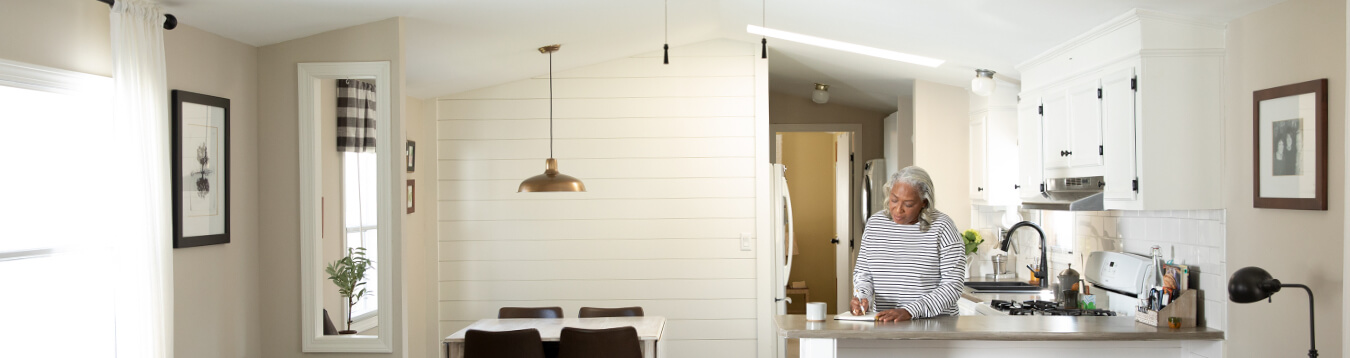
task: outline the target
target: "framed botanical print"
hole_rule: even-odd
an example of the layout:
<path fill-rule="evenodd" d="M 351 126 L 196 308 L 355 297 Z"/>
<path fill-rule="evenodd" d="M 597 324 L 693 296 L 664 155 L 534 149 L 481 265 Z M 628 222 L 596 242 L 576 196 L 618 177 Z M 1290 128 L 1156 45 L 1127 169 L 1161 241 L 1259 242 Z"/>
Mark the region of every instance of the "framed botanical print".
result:
<path fill-rule="evenodd" d="M 230 193 L 229 132 L 230 104 L 228 99 L 173 89 L 171 111 L 171 163 L 173 202 L 173 248 L 180 248 L 230 243 Z"/>

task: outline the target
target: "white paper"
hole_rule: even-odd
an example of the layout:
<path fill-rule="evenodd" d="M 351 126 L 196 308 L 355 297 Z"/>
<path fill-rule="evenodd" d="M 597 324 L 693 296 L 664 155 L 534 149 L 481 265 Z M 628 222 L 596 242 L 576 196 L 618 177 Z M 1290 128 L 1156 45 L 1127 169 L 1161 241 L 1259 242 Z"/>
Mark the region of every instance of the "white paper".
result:
<path fill-rule="evenodd" d="M 845 312 L 837 315 L 833 318 L 836 320 L 855 321 L 866 321 L 873 322 L 876 320 L 877 312 L 868 313 L 863 315 L 858 316 L 853 314 L 849 312 Z"/>

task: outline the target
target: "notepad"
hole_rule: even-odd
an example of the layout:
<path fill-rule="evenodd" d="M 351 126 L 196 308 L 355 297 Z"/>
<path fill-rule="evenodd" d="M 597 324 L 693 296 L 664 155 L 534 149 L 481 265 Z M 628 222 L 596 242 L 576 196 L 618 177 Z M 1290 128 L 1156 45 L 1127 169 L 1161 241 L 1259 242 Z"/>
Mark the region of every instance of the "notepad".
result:
<path fill-rule="evenodd" d="M 877 312 L 873 312 L 862 315 L 854 315 L 850 312 L 847 312 L 836 315 L 834 318 L 835 320 L 854 321 L 864 321 L 873 322 L 876 320 Z"/>

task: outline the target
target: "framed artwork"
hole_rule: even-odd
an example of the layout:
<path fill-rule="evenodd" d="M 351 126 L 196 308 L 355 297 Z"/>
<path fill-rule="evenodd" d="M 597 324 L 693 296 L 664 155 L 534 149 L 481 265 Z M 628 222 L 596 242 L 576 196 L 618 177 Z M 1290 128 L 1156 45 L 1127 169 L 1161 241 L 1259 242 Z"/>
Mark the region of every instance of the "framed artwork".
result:
<path fill-rule="evenodd" d="M 415 212 L 415 180 L 408 178 L 406 188 L 406 212 L 410 214 Z"/>
<path fill-rule="evenodd" d="M 411 173 L 415 171 L 415 149 L 416 145 L 414 141 L 408 140 L 406 143 L 405 159 L 406 165 L 406 172 Z"/>
<path fill-rule="evenodd" d="M 1327 171 L 1328 111 L 1327 78 L 1255 91 L 1253 103 L 1254 129 L 1254 208 L 1268 208 L 1308 210 L 1327 210 Z"/>
<path fill-rule="evenodd" d="M 230 104 L 228 99 L 174 89 L 171 95 L 171 155 L 173 235 L 173 248 L 181 248 L 229 243 L 230 190 L 229 133 Z"/>

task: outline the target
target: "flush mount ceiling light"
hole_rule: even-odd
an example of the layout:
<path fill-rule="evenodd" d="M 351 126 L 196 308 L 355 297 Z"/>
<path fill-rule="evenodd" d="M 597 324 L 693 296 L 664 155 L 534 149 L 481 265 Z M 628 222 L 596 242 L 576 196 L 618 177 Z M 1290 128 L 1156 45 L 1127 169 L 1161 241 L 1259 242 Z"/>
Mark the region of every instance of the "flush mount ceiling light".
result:
<path fill-rule="evenodd" d="M 829 95 L 828 91 L 829 85 L 819 83 L 815 83 L 815 88 L 812 93 L 812 101 L 818 104 L 825 104 L 829 99 Z"/>
<path fill-rule="evenodd" d="M 519 184 L 518 192 L 586 192 L 585 186 L 579 179 L 560 173 L 557 168 L 557 162 L 553 155 L 553 105 L 552 82 L 552 53 L 560 50 L 560 45 L 556 44 L 539 48 L 538 50 L 549 55 L 549 125 L 550 129 L 549 138 L 550 155 L 546 162 L 546 169 L 543 174 L 537 175 L 526 179 Z"/>
<path fill-rule="evenodd" d="M 996 85 L 992 76 L 995 74 L 995 71 L 984 69 L 975 69 L 976 74 L 975 77 L 971 82 L 971 89 L 973 93 L 982 96 L 988 96 L 992 94 Z"/>
<path fill-rule="evenodd" d="M 930 67 L 937 67 L 943 64 L 944 60 L 909 54 L 838 41 L 773 29 L 752 25 L 747 25 L 747 32 L 783 40 L 832 49 L 909 63 Z"/>

